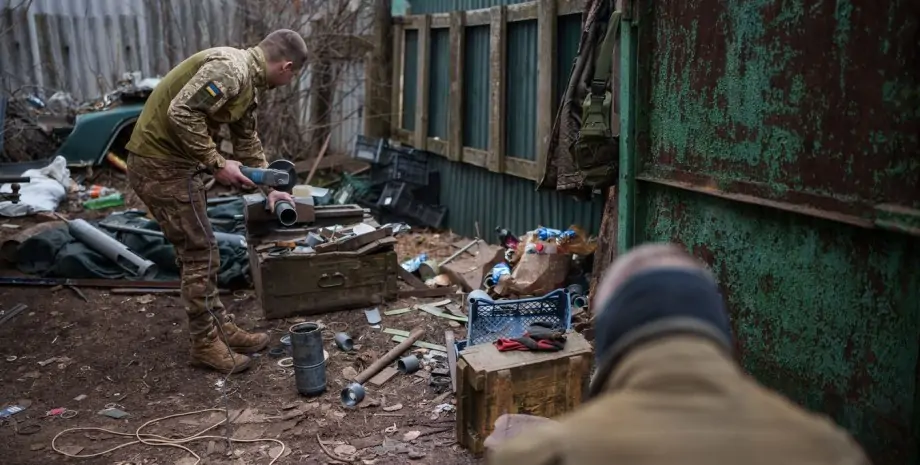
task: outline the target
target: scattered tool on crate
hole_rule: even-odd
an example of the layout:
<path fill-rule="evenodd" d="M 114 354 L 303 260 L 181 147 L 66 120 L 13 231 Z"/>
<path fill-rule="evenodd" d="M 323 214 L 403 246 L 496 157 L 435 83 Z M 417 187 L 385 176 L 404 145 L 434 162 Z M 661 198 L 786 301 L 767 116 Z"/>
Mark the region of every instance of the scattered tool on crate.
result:
<path fill-rule="evenodd" d="M 424 336 L 425 332 L 423 328 L 417 328 L 412 330 L 408 337 L 392 349 L 366 369 L 357 375 L 352 382 L 341 391 L 341 401 L 344 406 L 351 407 L 360 403 L 365 398 L 365 391 L 363 384 L 387 366 L 397 360 L 401 354 L 410 348 L 413 344 Z"/>

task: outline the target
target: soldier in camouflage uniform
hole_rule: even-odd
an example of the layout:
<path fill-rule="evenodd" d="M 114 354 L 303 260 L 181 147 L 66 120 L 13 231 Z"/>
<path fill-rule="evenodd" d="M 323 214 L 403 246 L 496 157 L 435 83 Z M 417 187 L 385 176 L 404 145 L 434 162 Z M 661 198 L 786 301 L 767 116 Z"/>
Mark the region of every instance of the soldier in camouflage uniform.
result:
<path fill-rule="evenodd" d="M 236 326 L 220 301 L 217 290 L 217 272 L 219 268 L 219 254 L 211 227 L 206 215 L 206 193 L 199 172 L 210 171 L 217 181 L 225 185 L 255 187 L 240 171 L 241 164 L 252 167 L 266 167 L 267 163 L 256 129 L 257 94 L 262 90 L 289 84 L 304 67 L 307 53 L 306 43 L 299 34 L 290 30 L 278 30 L 267 36 L 258 46 L 244 50 L 227 47 L 218 47 L 199 52 L 178 65 L 161 80 L 146 103 L 127 146 L 130 154 L 127 164 L 131 186 L 160 225 L 166 238 L 174 245 L 181 269 L 181 289 L 189 320 L 192 363 L 226 373 L 243 371 L 249 367 L 250 358 L 243 354 L 256 352 L 264 348 L 269 340 L 266 334 L 249 333 Z M 222 123 L 229 126 L 235 160 L 226 160 L 218 151 L 211 135 L 216 133 Z M 267 191 L 269 207 L 282 199 L 292 201 L 289 194 L 278 191 Z"/>

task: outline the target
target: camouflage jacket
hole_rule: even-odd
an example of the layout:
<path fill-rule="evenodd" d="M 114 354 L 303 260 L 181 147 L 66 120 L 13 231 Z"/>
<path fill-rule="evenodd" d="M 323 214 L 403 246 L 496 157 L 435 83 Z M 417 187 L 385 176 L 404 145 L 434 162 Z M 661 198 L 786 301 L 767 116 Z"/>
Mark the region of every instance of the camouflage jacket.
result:
<path fill-rule="evenodd" d="M 212 135 L 217 133 L 221 124 L 228 124 L 235 158 L 246 166 L 263 167 L 267 165 L 261 143 L 256 132 L 256 119 L 257 93 L 266 87 L 266 66 L 263 52 L 257 47 L 244 50 L 228 47 L 217 47 L 198 52 L 175 67 L 162 79 L 150 96 L 136 124 L 126 149 L 140 156 L 165 159 L 183 159 L 210 167 L 222 166 L 224 158 L 218 151 Z"/>

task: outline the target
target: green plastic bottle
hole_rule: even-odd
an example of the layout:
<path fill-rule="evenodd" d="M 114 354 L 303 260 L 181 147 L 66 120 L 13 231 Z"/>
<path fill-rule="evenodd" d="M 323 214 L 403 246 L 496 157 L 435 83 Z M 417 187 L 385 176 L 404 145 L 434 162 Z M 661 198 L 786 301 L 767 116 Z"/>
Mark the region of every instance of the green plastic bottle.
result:
<path fill-rule="evenodd" d="M 84 210 L 96 210 L 115 207 L 124 206 L 124 200 L 121 192 L 90 200 L 83 203 Z"/>

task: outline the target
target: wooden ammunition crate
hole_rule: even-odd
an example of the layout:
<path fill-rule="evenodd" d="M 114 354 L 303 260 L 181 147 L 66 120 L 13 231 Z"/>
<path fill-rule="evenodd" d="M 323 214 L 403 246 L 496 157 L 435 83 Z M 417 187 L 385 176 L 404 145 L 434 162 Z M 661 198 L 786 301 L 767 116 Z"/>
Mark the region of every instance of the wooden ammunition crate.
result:
<path fill-rule="evenodd" d="M 456 428 L 457 442 L 478 456 L 484 453 L 483 441 L 492 431 L 496 420 L 501 414 L 512 413 L 536 415 L 551 418 L 569 412 L 581 404 L 587 393 L 592 353 L 591 345 L 578 333 L 570 332 L 564 350 L 556 352 L 524 352 L 520 351 L 500 352 L 491 344 L 482 344 L 469 347 L 461 351 L 457 366 L 457 415 Z"/>
<path fill-rule="evenodd" d="M 382 304 L 385 300 L 395 298 L 397 291 L 397 257 L 392 248 L 374 253 L 364 253 L 357 251 L 320 253 L 307 255 L 289 255 L 273 256 L 255 251 L 255 244 L 250 242 L 249 249 L 250 263 L 254 286 L 266 319 L 313 315 L 333 311 L 365 307 Z"/>

